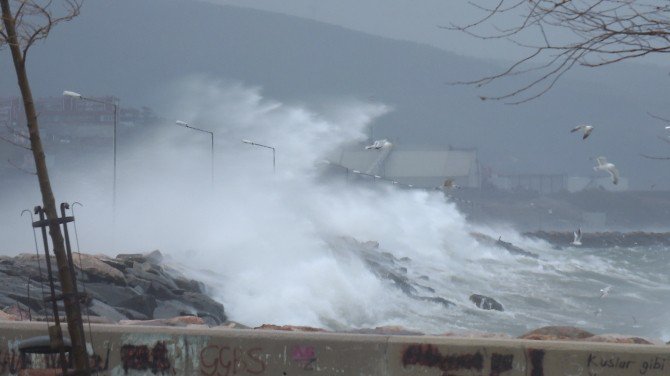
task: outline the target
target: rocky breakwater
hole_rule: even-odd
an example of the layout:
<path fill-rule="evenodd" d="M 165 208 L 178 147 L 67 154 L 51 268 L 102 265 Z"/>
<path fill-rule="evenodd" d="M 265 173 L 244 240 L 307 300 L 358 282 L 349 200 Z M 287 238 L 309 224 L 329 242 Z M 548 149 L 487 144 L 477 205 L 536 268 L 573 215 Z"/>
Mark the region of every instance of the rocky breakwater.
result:
<path fill-rule="evenodd" d="M 637 247 L 666 247 L 670 246 L 670 232 L 651 232 L 636 231 L 632 232 L 582 232 L 581 247 L 592 248 L 601 248 L 624 247 L 628 248 Z M 522 234 L 528 237 L 541 239 L 546 241 L 557 247 L 567 247 L 572 245 L 574 238 L 573 232 L 551 231 L 535 231 Z"/>
<path fill-rule="evenodd" d="M 207 296 L 207 287 L 202 283 L 188 278 L 176 270 L 163 263 L 163 255 L 158 251 L 145 254 L 120 254 L 114 258 L 101 255 L 72 254 L 77 274 L 79 292 L 86 292 L 86 298 L 82 299 L 82 313 L 86 321 L 90 317 L 90 322 L 155 325 L 175 325 L 198 324 L 219 325 L 227 320 L 223 305 Z M 43 255 L 21 254 L 14 257 L 0 256 L 0 309 L 6 314 L 20 320 L 44 320 L 51 315 L 51 304 L 43 301 L 50 293 L 46 264 Z M 51 261 L 57 295 L 60 294 L 56 263 L 52 256 Z"/>

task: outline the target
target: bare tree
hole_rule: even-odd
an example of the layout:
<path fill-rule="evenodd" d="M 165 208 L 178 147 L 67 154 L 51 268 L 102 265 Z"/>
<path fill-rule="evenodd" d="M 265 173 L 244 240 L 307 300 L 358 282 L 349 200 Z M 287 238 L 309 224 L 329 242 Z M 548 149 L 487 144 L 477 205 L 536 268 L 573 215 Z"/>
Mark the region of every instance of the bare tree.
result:
<path fill-rule="evenodd" d="M 503 100 L 513 103 L 522 103 L 538 97 L 547 92 L 567 71 L 576 66 L 598 67 L 648 55 L 670 52 L 670 2 L 656 0 L 498 0 L 494 3 L 482 1 L 471 3 L 482 11 L 482 16 L 472 23 L 464 25 L 451 24 L 448 29 L 459 30 L 481 39 L 504 39 L 528 49 L 529 53 L 498 73 L 478 79 L 461 83 L 483 86 L 515 77 L 523 76 L 524 81 L 513 89 L 498 95 L 480 97 L 484 99 Z M 528 43 L 528 39 L 539 40 L 539 43 Z"/>
<path fill-rule="evenodd" d="M 2 27 L 0 27 L 0 46 L 7 45 L 10 49 L 26 115 L 31 150 L 35 161 L 36 171 L 43 202 L 43 207 L 47 217 L 50 236 L 52 240 L 54 254 L 57 262 L 69 332 L 72 343 L 72 357 L 77 374 L 90 374 L 86 351 L 82 320 L 78 302 L 79 297 L 68 293 L 76 290 L 72 279 L 60 226 L 57 221 L 58 217 L 55 200 L 47 169 L 44 149 L 41 141 L 36 111 L 26 69 L 26 58 L 31 47 L 48 36 L 53 27 L 62 22 L 68 21 L 78 16 L 83 0 L 0 0 L 0 5 L 2 12 Z"/>

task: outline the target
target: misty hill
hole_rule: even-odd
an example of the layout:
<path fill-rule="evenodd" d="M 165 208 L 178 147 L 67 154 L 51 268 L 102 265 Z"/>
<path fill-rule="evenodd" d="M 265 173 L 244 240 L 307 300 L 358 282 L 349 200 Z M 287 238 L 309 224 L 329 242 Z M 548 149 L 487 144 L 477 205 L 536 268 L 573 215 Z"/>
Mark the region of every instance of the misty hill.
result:
<path fill-rule="evenodd" d="M 670 147 L 656 138 L 663 125 L 648 116 L 647 112 L 665 115 L 663 88 L 655 83 L 665 72 L 654 67 L 620 66 L 596 72 L 576 72 L 559 83 L 556 88 L 540 99 L 523 105 L 513 106 L 478 99 L 479 92 L 468 86 L 454 86 L 445 83 L 476 78 L 497 71 L 500 63 L 467 58 L 424 45 L 387 39 L 309 20 L 254 10 L 189 1 L 163 0 L 86 1 L 80 17 L 55 29 L 49 39 L 32 50 L 28 62 L 34 94 L 38 96 L 58 96 L 64 90 L 74 90 L 94 96 L 111 94 L 120 97 L 121 104 L 136 107 L 148 105 L 160 112 L 173 104 L 163 103 L 162 95 L 169 83 L 188 75 L 203 74 L 218 79 L 261 87 L 267 97 L 294 103 L 304 103 L 317 110 L 335 98 L 353 98 L 385 102 L 396 110 L 378 119 L 374 126 L 374 137 L 387 137 L 403 148 L 479 147 L 481 163 L 500 173 L 564 173 L 587 176 L 593 174 L 591 157 L 605 155 L 619 167 L 622 175 L 630 179 L 631 188 L 644 189 L 655 183 L 658 188 L 670 186 L 669 176 L 657 176 L 654 170 L 665 166 L 662 162 L 643 159 L 637 153 L 670 155 Z M 18 95 L 10 63 L 0 66 L 0 95 Z M 587 143 L 568 132 L 571 126 L 588 121 L 598 127 Z M 9 62 L 7 51 L 2 50 L 2 61 Z"/>

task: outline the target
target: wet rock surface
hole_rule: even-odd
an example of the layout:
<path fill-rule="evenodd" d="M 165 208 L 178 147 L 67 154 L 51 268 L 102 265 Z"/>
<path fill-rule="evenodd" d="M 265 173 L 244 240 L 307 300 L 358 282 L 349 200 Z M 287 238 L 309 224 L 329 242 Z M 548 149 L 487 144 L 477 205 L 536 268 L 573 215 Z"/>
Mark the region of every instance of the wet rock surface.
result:
<path fill-rule="evenodd" d="M 469 296 L 469 300 L 473 302 L 479 308 L 486 310 L 491 310 L 504 311 L 502 304 L 490 297 L 478 294 L 473 294 Z"/>
<path fill-rule="evenodd" d="M 527 251 L 515 245 L 510 242 L 505 241 L 499 238 L 497 240 L 492 237 L 482 233 L 476 232 L 471 232 L 470 235 L 476 240 L 480 243 L 489 246 L 503 249 L 504 250 L 511 254 L 516 255 L 534 258 L 540 258 L 537 254 Z"/>
<path fill-rule="evenodd" d="M 455 306 L 455 303 L 435 294 L 435 290 L 427 286 L 422 285 L 415 280 L 408 277 L 408 268 L 412 266 L 411 259 L 405 257 L 399 258 L 390 253 L 379 248 L 379 244 L 374 241 L 361 242 L 351 237 L 339 237 L 330 241 L 331 247 L 337 252 L 339 257 L 348 257 L 350 252 L 361 258 L 366 265 L 377 277 L 390 283 L 409 297 L 416 300 L 432 302 L 448 308 Z"/>
<path fill-rule="evenodd" d="M 85 320 L 91 315 L 91 322 L 115 322 L 128 323 L 138 320 L 155 320 L 150 325 L 178 325 L 185 322 L 196 324 L 219 325 L 227 320 L 223 305 L 208 296 L 204 285 L 200 282 L 192 280 L 163 264 L 163 256 L 157 251 L 145 254 L 121 254 L 114 258 L 74 253 L 73 257 L 78 281 L 78 291 L 87 293 L 82 305 L 82 314 Z M 42 255 L 22 254 L 16 257 L 0 257 L 0 309 L 18 320 L 26 319 L 43 320 L 51 313 L 51 305 L 44 303 L 43 297 L 50 296 L 46 261 Z M 57 295 L 61 293 L 54 256 L 51 265 Z M 186 319 L 169 321 L 174 317 L 192 317 L 191 322 Z"/>

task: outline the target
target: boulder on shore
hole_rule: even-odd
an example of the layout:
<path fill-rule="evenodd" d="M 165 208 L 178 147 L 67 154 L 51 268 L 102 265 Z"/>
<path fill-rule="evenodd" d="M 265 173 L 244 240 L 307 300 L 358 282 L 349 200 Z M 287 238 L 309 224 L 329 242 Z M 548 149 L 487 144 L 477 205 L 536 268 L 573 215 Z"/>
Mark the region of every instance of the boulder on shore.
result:
<path fill-rule="evenodd" d="M 86 296 L 82 301 L 82 314 L 85 320 L 90 316 L 92 322 L 119 322 L 128 323 L 138 321 L 160 319 L 150 325 L 180 325 L 171 321 L 175 317 L 189 316 L 192 324 L 219 325 L 227 320 L 223 305 L 204 294 L 204 285 L 200 282 L 192 280 L 164 264 L 164 257 L 158 250 L 145 254 L 122 254 L 114 258 L 102 255 L 72 254 L 76 272 L 78 291 Z M 45 320 L 50 313 L 50 308 L 44 302 L 42 294 L 50 294 L 45 257 L 32 254 L 22 254 L 14 257 L 1 257 L 0 266 L 0 308 L 6 316 L 0 316 L 0 320 L 22 319 Z M 58 280 L 56 260 L 51 256 L 51 266 L 56 294 L 61 294 L 61 289 Z"/>
<path fill-rule="evenodd" d="M 486 310 L 491 310 L 504 311 L 502 304 L 490 297 L 478 294 L 473 294 L 469 296 L 469 300 L 473 302 L 479 308 Z"/>

